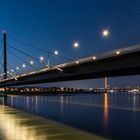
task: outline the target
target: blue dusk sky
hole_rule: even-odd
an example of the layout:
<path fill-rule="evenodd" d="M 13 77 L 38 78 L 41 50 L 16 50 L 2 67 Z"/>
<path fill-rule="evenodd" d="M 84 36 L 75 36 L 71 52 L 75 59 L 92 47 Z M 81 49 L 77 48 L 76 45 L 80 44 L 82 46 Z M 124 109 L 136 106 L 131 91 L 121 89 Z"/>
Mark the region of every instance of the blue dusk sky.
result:
<path fill-rule="evenodd" d="M 51 51 L 58 50 L 61 55 L 72 59 L 76 59 L 120 48 L 138 44 L 140 43 L 140 0 L 2 0 L 0 6 L 0 33 L 1 31 L 0 39 L 2 40 L 3 36 L 2 31 L 7 31 L 8 57 L 8 64 L 15 68 L 21 66 L 23 62 L 17 59 L 13 54 L 14 54 L 21 58 L 25 61 L 30 61 L 30 58 L 29 58 L 10 48 L 11 45 L 37 58 L 41 56 L 46 56 L 46 53 L 39 51 L 35 48 L 31 47 L 31 45 L 34 46 Z M 46 84 L 46 85 L 51 86 L 58 86 L 81 87 L 103 87 L 103 79 L 96 79 L 94 80 L 89 80 L 70 82 L 66 82 Z M 114 86 L 140 86 L 140 76 L 130 76 L 126 77 L 109 78 L 109 85 Z M 49 59 L 51 64 L 56 64 L 65 62 L 65 61 L 55 56 Z M 106 39 L 101 34 L 104 29 L 109 29 L 109 35 Z M 79 42 L 80 47 L 76 49 L 72 47 L 74 42 Z M 41 67 L 41 65 L 36 62 L 36 67 Z M 1 64 L 2 62 L 2 48 L 0 53 L 1 57 Z M 27 67 L 25 71 L 31 70 L 32 69 Z M 2 72 L 2 66 L 1 68 L 1 74 Z"/>

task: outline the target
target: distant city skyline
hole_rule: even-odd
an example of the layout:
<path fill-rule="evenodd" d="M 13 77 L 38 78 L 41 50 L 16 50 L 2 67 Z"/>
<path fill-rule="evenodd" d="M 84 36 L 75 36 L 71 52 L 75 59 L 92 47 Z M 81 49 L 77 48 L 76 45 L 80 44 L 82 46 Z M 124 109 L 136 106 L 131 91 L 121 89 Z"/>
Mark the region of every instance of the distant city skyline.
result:
<path fill-rule="evenodd" d="M 58 53 L 68 58 L 77 59 L 82 57 L 89 56 L 95 54 L 99 54 L 107 51 L 139 44 L 140 42 L 139 35 L 140 37 L 140 11 L 139 9 L 140 5 L 140 1 L 136 0 L 119 0 L 115 1 L 109 0 L 66 0 L 53 1 L 49 0 L 20 0 L 16 0 L 12 1 L 10 0 L 6 0 L 1 3 L 0 9 L 0 29 L 1 33 L 0 38 L 3 39 L 2 31 L 7 31 L 7 42 L 11 45 L 21 49 L 34 56 L 41 57 L 45 56 L 46 54 L 30 48 L 28 46 L 21 44 L 13 39 L 21 40 L 39 47 L 41 49 L 46 49 L 53 52 Z M 79 81 L 75 81 L 56 83 L 45 84 L 47 85 L 52 86 L 58 85 L 62 86 L 75 87 L 104 87 L 104 78 L 100 79 Z M 136 75 L 138 76 L 133 76 L 110 78 L 108 80 L 109 85 L 114 86 L 122 87 L 129 86 L 139 86 L 140 80 L 140 75 Z M 26 69 L 26 64 L 23 64 L 10 54 L 8 57 L 8 63 L 12 64 L 14 68 L 22 66 Z M 65 61 L 55 57 L 50 59 L 50 63 L 53 64 L 63 63 Z M 26 61 L 30 61 L 31 64 L 35 63 L 31 60 L 27 59 L 27 57 L 18 55 Z M 109 35 L 106 37 L 102 36 L 104 35 Z M 16 54 L 16 50 L 14 53 Z"/>

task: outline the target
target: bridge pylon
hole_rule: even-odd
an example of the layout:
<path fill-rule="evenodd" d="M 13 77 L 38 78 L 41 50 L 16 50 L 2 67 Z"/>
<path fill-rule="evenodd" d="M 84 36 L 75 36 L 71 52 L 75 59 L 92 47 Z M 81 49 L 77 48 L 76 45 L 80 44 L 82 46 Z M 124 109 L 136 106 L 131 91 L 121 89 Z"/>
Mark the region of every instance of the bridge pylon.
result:
<path fill-rule="evenodd" d="M 7 49 L 6 40 L 7 42 L 6 37 L 6 32 L 3 32 L 3 41 L 4 47 L 3 45 L 4 49 L 4 60 L 3 58 L 4 62 L 3 60 L 4 68 L 4 79 L 7 79 Z"/>
<path fill-rule="evenodd" d="M 104 79 L 104 85 L 105 93 L 107 93 L 108 85 L 108 80 L 106 76 Z"/>
<path fill-rule="evenodd" d="M 6 36 L 6 32 L 3 32 L 3 43 L 4 47 L 3 45 L 4 49 L 4 57 L 3 61 L 4 59 L 3 63 L 4 69 L 4 73 L 3 76 L 4 74 L 4 79 L 7 79 L 7 43 L 6 45 L 7 41 Z M 7 96 L 6 87 L 6 82 L 4 88 L 4 92 L 5 98 Z"/>

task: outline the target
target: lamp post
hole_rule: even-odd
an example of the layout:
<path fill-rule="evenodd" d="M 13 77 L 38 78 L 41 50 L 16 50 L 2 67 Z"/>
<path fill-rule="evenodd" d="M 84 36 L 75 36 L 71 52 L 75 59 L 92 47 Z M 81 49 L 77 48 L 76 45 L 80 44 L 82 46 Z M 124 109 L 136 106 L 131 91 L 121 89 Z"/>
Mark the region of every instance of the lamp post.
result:
<path fill-rule="evenodd" d="M 47 66 L 50 67 L 50 55 L 54 55 L 52 54 L 56 55 L 60 54 L 59 53 L 56 49 L 53 53 L 48 51 L 47 54 Z"/>
<path fill-rule="evenodd" d="M 104 85 L 105 93 L 107 93 L 108 84 L 108 80 L 106 76 L 104 79 Z M 106 29 L 102 31 L 102 36 L 104 37 L 108 37 L 109 35 L 109 30 Z"/>

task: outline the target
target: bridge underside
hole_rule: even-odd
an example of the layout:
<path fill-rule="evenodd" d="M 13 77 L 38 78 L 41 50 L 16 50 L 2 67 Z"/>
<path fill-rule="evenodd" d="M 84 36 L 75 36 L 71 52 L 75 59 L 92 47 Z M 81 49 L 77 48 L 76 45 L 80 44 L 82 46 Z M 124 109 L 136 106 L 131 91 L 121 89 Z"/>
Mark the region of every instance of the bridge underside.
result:
<path fill-rule="evenodd" d="M 59 72 L 58 70 L 54 69 L 55 70 L 46 71 L 35 74 L 30 75 L 21 77 L 17 80 L 11 79 L 13 80 L 9 80 L 0 83 L 0 87 L 7 86 L 16 86 L 34 84 L 47 83 L 54 82 L 67 81 L 74 80 L 91 79 L 107 77 L 123 76 L 134 75 L 139 75 L 140 73 L 140 51 L 136 52 L 117 55 L 112 57 L 102 59 L 94 61 L 94 60 L 89 62 L 81 63 L 63 68 L 63 72 Z"/>

